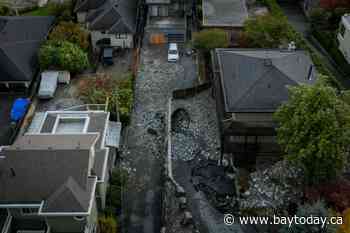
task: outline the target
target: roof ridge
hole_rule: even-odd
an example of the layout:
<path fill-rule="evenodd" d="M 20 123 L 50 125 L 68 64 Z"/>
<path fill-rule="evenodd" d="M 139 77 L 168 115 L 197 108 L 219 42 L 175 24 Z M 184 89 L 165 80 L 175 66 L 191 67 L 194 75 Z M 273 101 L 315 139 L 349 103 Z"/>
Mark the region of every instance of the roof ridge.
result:
<path fill-rule="evenodd" d="M 0 49 L 4 55 L 5 55 L 9 62 L 10 62 L 14 65 L 15 69 L 25 77 L 27 77 L 26 73 L 24 72 L 23 71 L 23 70 L 19 68 L 18 64 L 9 56 L 5 49 L 1 46 L 0 45 Z"/>
<path fill-rule="evenodd" d="M 271 67 L 271 68 L 266 71 L 267 72 L 262 73 L 262 75 L 254 81 L 250 87 L 241 95 L 239 99 L 238 98 L 236 102 L 235 100 L 234 106 L 235 105 L 240 102 L 243 98 L 244 97 L 245 97 L 250 90 L 253 89 L 262 78 L 263 76 L 264 78 L 266 74 L 271 72 L 273 69 L 273 67 Z"/>

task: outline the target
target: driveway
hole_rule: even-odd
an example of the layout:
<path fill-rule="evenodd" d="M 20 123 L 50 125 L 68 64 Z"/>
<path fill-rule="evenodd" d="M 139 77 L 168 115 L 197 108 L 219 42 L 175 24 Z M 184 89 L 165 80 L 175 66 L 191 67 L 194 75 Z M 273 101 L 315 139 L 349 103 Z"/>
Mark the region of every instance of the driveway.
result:
<path fill-rule="evenodd" d="M 161 191 L 163 187 L 162 173 L 165 154 L 165 125 L 168 99 L 172 96 L 172 91 L 176 89 L 192 86 L 196 78 L 194 69 L 195 67 L 191 58 L 186 57 L 182 57 L 180 62 L 176 63 L 167 63 L 167 46 L 157 46 L 145 45 L 141 52 L 141 62 L 138 74 L 135 81 L 135 94 L 134 107 L 131 122 L 129 127 L 127 127 L 126 140 L 122 154 L 122 166 L 129 171 L 130 178 L 128 184 L 125 188 L 122 203 L 122 212 L 123 214 L 122 225 L 123 232 L 132 233 L 151 233 L 160 232 L 161 224 Z"/>

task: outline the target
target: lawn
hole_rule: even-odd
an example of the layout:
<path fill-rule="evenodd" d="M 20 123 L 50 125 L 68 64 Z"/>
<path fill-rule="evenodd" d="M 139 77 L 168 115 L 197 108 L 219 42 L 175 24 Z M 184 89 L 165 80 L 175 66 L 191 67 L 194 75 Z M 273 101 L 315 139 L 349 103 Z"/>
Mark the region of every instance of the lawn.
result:
<path fill-rule="evenodd" d="M 24 16 L 47 16 L 51 15 L 48 8 L 46 7 L 42 7 L 35 9 L 35 10 L 23 13 Z"/>

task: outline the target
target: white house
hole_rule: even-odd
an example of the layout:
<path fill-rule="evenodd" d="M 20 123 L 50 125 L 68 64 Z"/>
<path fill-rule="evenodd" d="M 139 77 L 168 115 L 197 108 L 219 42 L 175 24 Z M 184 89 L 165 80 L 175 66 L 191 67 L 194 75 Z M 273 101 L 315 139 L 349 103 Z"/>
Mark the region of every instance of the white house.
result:
<path fill-rule="evenodd" d="M 341 21 L 339 27 L 337 38 L 339 43 L 339 50 L 341 51 L 348 63 L 350 63 L 350 15 L 348 14 L 346 14 L 342 16 Z"/>
<path fill-rule="evenodd" d="M 100 44 L 106 45 L 111 47 L 128 48 L 132 48 L 133 46 L 134 37 L 136 30 L 137 0 L 78 0 L 75 10 L 79 22 L 85 24 L 91 33 L 91 39 L 94 50 L 98 50 Z"/>

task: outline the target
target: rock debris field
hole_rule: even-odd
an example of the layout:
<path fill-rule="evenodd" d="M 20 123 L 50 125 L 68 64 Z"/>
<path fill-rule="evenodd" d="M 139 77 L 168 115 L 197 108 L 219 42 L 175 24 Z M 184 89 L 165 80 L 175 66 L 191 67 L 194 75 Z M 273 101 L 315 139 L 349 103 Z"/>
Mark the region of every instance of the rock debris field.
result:
<path fill-rule="evenodd" d="M 160 46 L 146 47 L 141 51 L 141 62 L 138 75 L 135 81 L 135 92 L 134 107 L 131 122 L 126 131 L 126 140 L 123 147 L 121 166 L 127 170 L 130 176 L 129 182 L 125 190 L 126 195 L 122 202 L 122 207 L 125 213 L 122 220 L 124 226 L 128 226 L 125 232 L 145 232 L 147 233 L 160 232 L 161 199 L 162 181 L 162 170 L 165 157 L 165 138 L 166 116 L 168 109 L 168 101 L 172 94 L 172 90 L 182 88 L 186 85 L 191 85 L 193 81 L 184 75 L 188 72 L 182 62 L 172 63 L 167 63 L 167 49 Z"/>

